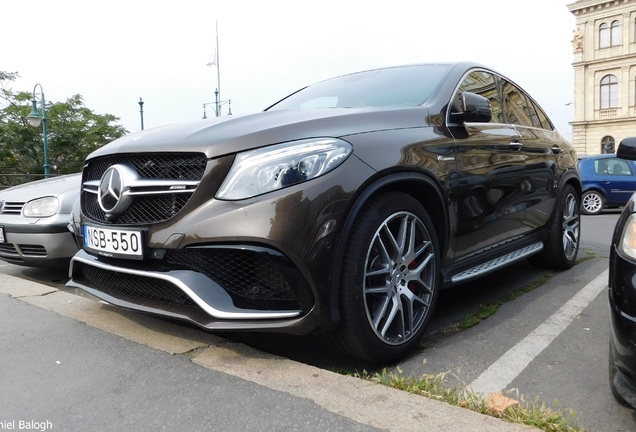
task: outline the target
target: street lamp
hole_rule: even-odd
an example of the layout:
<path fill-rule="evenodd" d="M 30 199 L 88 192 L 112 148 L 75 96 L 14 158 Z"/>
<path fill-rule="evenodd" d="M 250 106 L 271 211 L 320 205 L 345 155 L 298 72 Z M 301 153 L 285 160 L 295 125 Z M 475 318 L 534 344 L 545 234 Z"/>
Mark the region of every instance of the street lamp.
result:
<path fill-rule="evenodd" d="M 217 94 L 217 101 L 213 102 L 203 103 L 203 119 L 207 119 L 206 107 L 211 105 L 215 107 L 214 111 L 216 116 L 221 116 L 221 108 L 224 104 L 228 104 L 229 106 L 228 112 L 227 114 L 228 116 L 232 116 L 231 107 L 231 100 L 222 101 L 218 101 L 218 91 Z"/>
<path fill-rule="evenodd" d="M 27 117 L 32 127 L 38 128 L 41 122 L 43 129 L 44 162 L 44 170 L 45 178 L 48 178 L 50 169 L 48 157 L 47 125 L 46 112 L 46 106 L 44 94 L 42 86 L 38 83 L 34 86 L 33 93 L 31 113 Z M 40 88 L 41 103 L 42 109 L 40 112 L 37 108 L 36 92 L 38 85 Z"/>
<path fill-rule="evenodd" d="M 232 116 L 231 107 L 231 99 L 222 101 L 218 100 L 220 99 L 220 93 L 218 89 L 215 89 L 215 112 L 217 117 L 221 116 L 221 108 L 225 103 L 229 104 L 228 116 Z"/>
<path fill-rule="evenodd" d="M 144 128 L 144 124 L 143 111 L 143 107 L 144 103 L 141 97 L 140 96 L 139 103 L 138 101 L 140 107 L 141 125 L 141 129 L 143 132 Z"/>

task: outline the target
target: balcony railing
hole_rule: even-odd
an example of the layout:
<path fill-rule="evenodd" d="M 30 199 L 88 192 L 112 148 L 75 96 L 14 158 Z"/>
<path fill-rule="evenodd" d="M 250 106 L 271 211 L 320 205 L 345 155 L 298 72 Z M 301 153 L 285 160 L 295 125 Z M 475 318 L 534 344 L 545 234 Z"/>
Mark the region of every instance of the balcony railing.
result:
<path fill-rule="evenodd" d="M 598 111 L 598 118 L 601 119 L 611 118 L 616 117 L 618 113 L 618 109 L 603 109 Z"/>

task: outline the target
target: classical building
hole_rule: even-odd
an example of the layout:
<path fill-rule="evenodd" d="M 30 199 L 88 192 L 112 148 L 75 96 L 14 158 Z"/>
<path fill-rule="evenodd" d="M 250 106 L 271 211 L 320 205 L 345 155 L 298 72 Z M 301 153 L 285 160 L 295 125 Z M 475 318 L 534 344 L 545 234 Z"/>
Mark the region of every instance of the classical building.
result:
<path fill-rule="evenodd" d="M 636 135 L 636 0 L 579 0 L 567 6 L 576 19 L 576 29 L 573 35 L 574 67 L 574 117 L 572 123 L 572 141 L 579 154 L 614 153 L 617 145 L 623 138 Z"/>

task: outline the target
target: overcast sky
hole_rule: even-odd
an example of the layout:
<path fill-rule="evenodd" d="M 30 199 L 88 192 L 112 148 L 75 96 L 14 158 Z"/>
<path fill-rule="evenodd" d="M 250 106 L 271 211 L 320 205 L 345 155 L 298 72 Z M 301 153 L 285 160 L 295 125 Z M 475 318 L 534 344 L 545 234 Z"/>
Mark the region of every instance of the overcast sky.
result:
<path fill-rule="evenodd" d="M 0 71 L 19 73 L 20 79 L 11 86 L 16 91 L 31 91 L 36 83 L 42 84 L 47 101 L 63 101 L 75 94 L 82 94 L 87 107 L 98 113 L 115 115 L 129 132 L 140 130 L 139 98 L 143 97 L 145 128 L 202 118 L 204 103 L 214 102 L 214 90 L 218 87 L 216 67 L 205 66 L 212 60 L 216 45 L 215 24 L 218 23 L 219 59 L 222 101 L 230 99 L 233 114 L 243 114 L 261 110 L 286 95 L 306 85 L 337 75 L 378 67 L 434 61 L 476 61 L 498 70 L 528 91 L 546 111 L 563 135 L 571 140 L 572 106 L 566 105 L 573 101 L 572 36 L 576 20 L 566 7 L 575 0 L 537 0 L 521 2 L 517 0 L 375 1 L 344 0 L 192 1 L 111 0 L 107 1 L 32 0 L 2 2 L 0 32 Z M 211 105 L 207 110 L 208 118 L 214 115 Z"/>

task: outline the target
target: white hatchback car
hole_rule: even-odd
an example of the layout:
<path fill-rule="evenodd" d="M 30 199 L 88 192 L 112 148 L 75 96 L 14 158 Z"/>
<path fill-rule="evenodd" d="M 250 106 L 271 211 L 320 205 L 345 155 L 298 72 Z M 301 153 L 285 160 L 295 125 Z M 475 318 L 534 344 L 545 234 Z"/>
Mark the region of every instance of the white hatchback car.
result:
<path fill-rule="evenodd" d="M 81 174 L 71 174 L 27 183 L 0 191 L 0 259 L 13 264 L 36 267 L 55 267 L 61 265 L 67 266 L 70 259 L 78 250 L 74 237 L 68 228 L 70 216 L 74 202 L 80 197 Z"/>

